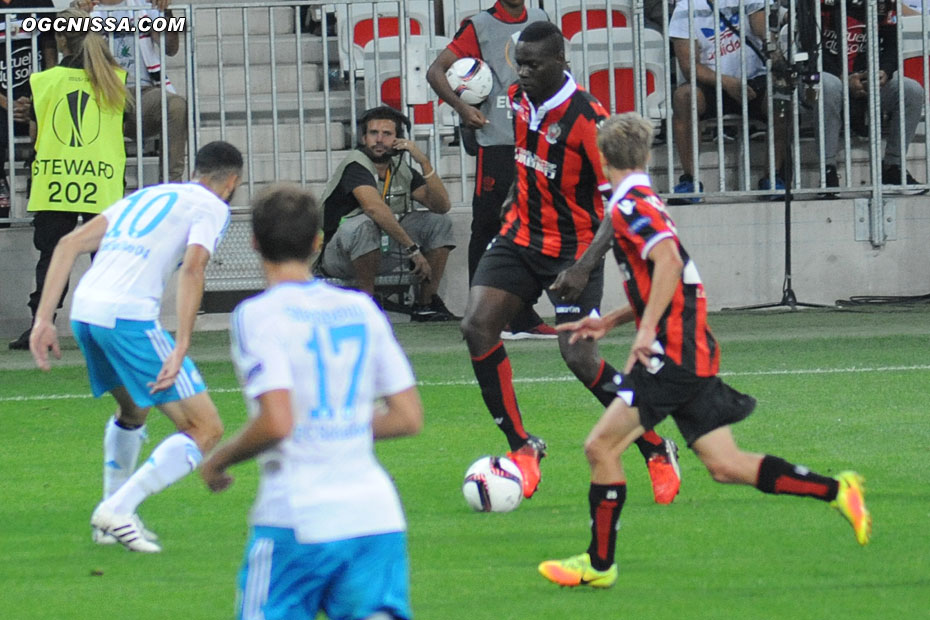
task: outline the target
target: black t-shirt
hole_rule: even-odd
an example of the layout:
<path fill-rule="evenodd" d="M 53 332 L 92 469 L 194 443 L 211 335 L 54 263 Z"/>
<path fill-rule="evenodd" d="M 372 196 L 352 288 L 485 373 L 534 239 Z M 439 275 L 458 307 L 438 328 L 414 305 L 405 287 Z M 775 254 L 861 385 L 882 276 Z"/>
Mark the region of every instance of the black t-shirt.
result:
<path fill-rule="evenodd" d="M 351 162 L 343 171 L 341 181 L 326 201 L 324 205 L 324 231 L 329 237 L 335 231 L 341 218 L 361 206 L 359 202 L 352 192 L 356 187 L 367 186 L 378 188 L 378 184 L 373 174 L 362 165 L 356 162 Z M 412 175 L 410 193 L 427 183 L 421 173 L 411 168 Z"/>
<path fill-rule="evenodd" d="M 33 62 L 32 51 L 32 34 L 19 31 L 22 19 L 31 16 L 28 9 L 45 8 L 54 8 L 53 0 L 0 0 L 0 9 L 15 9 L 24 12 L 11 15 L 0 15 L 0 24 L 3 24 L 3 29 L 0 33 L 0 93 L 6 96 L 7 83 L 6 44 L 4 38 L 7 32 L 12 29 L 11 52 L 13 79 L 13 100 L 30 94 L 28 78 L 36 63 L 40 71 L 44 67 L 43 48 L 54 44 L 54 33 L 42 33 L 38 35 L 37 47 L 39 56 L 38 63 Z M 37 17 L 54 16 L 54 13 L 35 14 Z M 7 28 L 5 22 L 9 17 L 11 28 Z"/>

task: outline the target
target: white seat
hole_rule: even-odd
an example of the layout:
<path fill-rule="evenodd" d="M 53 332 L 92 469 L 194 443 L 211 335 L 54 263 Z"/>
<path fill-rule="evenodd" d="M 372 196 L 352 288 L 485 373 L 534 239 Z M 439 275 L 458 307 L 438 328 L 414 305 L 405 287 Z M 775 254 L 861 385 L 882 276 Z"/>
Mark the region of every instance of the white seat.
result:
<path fill-rule="evenodd" d="M 562 31 L 566 39 L 570 40 L 583 30 L 590 31 L 607 28 L 608 8 L 612 16 L 610 25 L 614 28 L 633 27 L 633 0 L 548 0 L 546 4 L 546 10 Z"/>
<path fill-rule="evenodd" d="M 363 51 L 363 60 L 366 107 L 370 108 L 382 104 L 401 110 L 401 102 L 409 112 L 415 135 L 430 135 L 434 127 L 434 118 L 438 117 L 440 134 L 451 133 L 456 123 L 452 109 L 448 104 L 436 102 L 434 94 L 426 80 L 426 72 L 434 57 L 451 41 L 446 37 L 433 37 L 413 35 L 406 38 L 406 73 L 401 77 L 400 37 L 384 37 L 368 42 Z"/>
<path fill-rule="evenodd" d="M 403 4 L 408 28 L 407 33 L 411 35 L 426 35 L 433 30 L 429 0 L 409 0 L 403 3 L 395 1 L 391 2 L 383 1 L 379 2 L 342 4 L 336 5 L 337 27 L 337 35 L 339 42 L 340 67 L 345 74 L 354 69 L 357 78 L 361 75 L 364 58 L 364 48 L 376 37 L 380 38 L 398 36 L 400 23 L 400 5 Z"/>
<path fill-rule="evenodd" d="M 666 44 L 661 34 L 653 30 L 645 29 L 641 32 L 639 46 L 641 66 L 634 65 L 634 28 L 612 28 L 609 35 L 612 40 L 612 53 L 608 49 L 608 29 L 589 30 L 575 35 L 569 42 L 569 59 L 571 69 L 577 80 L 582 84 L 612 113 L 617 113 L 635 110 L 654 121 L 666 118 L 665 59 Z M 634 71 L 639 73 L 643 88 L 637 93 Z M 614 84 L 613 99 L 611 103 L 610 81 L 612 67 Z"/>

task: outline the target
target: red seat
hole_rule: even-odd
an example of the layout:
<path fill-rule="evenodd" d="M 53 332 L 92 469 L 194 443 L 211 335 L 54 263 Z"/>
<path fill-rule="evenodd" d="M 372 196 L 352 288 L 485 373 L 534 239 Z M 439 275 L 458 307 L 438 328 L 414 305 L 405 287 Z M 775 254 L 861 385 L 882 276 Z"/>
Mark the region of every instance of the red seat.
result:
<path fill-rule="evenodd" d="M 920 57 L 912 57 L 903 59 L 903 70 L 905 77 L 913 79 L 924 85 L 924 65 L 925 59 Z M 926 62 L 930 62 L 929 58 Z"/>
<path fill-rule="evenodd" d="M 375 35 L 374 28 L 374 20 L 370 18 L 359 21 L 354 25 L 352 39 L 353 43 L 363 49 L 367 43 L 373 40 Z M 399 19 L 395 16 L 378 17 L 378 32 L 380 37 L 399 36 Z M 421 34 L 422 27 L 419 21 L 413 18 L 408 18 L 410 25 L 410 34 L 415 35 Z"/>
<path fill-rule="evenodd" d="M 635 110 L 634 87 L 634 77 L 632 68 L 614 68 L 614 77 L 615 109 L 610 113 L 621 113 Z M 592 73 L 589 77 L 589 90 L 607 109 L 610 105 L 609 72 L 606 68 Z M 651 72 L 646 72 L 646 92 L 647 96 L 655 92 L 655 75 Z"/>
<path fill-rule="evenodd" d="M 387 79 L 381 84 L 381 101 L 385 105 L 401 110 L 401 87 L 400 78 L 395 76 Z M 433 122 L 433 107 L 431 103 L 414 105 L 414 111 L 412 121 L 414 125 L 431 125 Z"/>
<path fill-rule="evenodd" d="M 579 10 L 569 12 L 564 14 L 561 19 L 561 27 L 563 35 L 566 39 L 571 39 L 572 36 L 582 31 L 583 27 L 582 12 Z M 607 14 L 606 9 L 587 9 L 587 30 L 602 29 L 607 27 Z M 627 16 L 619 10 L 612 9 L 612 27 L 628 27 Z"/>

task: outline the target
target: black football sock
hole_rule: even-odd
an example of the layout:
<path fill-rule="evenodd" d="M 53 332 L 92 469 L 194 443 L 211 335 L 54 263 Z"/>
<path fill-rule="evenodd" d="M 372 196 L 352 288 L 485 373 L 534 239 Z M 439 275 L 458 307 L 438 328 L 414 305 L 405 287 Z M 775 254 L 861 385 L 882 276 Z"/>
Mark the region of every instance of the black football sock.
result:
<path fill-rule="evenodd" d="M 773 494 L 790 494 L 800 496 L 813 497 L 827 502 L 832 501 L 836 498 L 839 486 L 838 481 L 833 478 L 823 476 L 813 472 L 802 466 L 790 463 L 778 457 L 765 455 L 760 465 L 756 487 L 763 492 Z"/>
<path fill-rule="evenodd" d="M 600 370 L 595 380 L 590 384 L 586 386 L 589 390 L 606 409 L 617 396 L 616 392 L 608 388 L 604 389 L 605 384 L 611 384 L 618 371 L 602 358 Z M 657 452 L 661 453 L 665 452 L 662 438 L 652 430 L 647 431 L 639 438 L 635 442 L 643 456 L 647 460 Z"/>
<path fill-rule="evenodd" d="M 521 414 L 518 407 L 512 381 L 512 369 L 502 341 L 480 357 L 472 357 L 472 364 L 485 403 L 495 422 L 504 433 L 511 450 L 517 450 L 526 442 L 528 435 L 523 426 Z"/>
<path fill-rule="evenodd" d="M 601 571 L 609 569 L 614 563 L 614 559 L 619 517 L 625 501 L 627 488 L 625 482 L 604 485 L 591 482 L 589 490 L 589 506 L 591 521 L 591 542 L 587 551 L 590 557 L 592 567 Z"/>

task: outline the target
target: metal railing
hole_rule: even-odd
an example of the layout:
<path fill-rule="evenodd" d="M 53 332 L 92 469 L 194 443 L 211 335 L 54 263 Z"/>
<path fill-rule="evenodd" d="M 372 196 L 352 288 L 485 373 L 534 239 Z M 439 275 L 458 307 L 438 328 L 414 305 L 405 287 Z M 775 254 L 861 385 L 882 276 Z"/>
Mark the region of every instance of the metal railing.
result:
<path fill-rule="evenodd" d="M 339 2 L 286 1 L 174 5 L 174 14 L 188 19 L 177 57 L 168 57 L 163 37 L 157 47 L 161 63 L 188 104 L 188 167 L 198 146 L 213 139 L 226 139 L 240 147 L 247 159 L 246 190 L 234 203 L 243 206 L 259 186 L 277 179 L 295 181 L 320 191 L 345 152 L 357 141 L 356 121 L 363 108 L 386 101 L 383 77 L 400 81 L 389 102 L 402 108 L 415 120 L 415 138 L 423 143 L 458 204 L 470 203 L 474 164 L 461 147 L 450 145 L 457 121 L 426 85 L 425 70 L 451 36 L 436 13 L 438 0 L 372 2 L 346 0 Z M 613 111 L 635 109 L 654 120 L 661 139 L 654 148 L 651 170 L 657 188 L 668 196 L 681 172 L 673 111 L 677 88 L 695 89 L 697 70 L 692 66 L 679 71 L 668 37 L 669 9 L 664 2 L 659 25 L 648 23 L 642 0 L 546 0 L 538 2 L 563 29 L 575 24 L 580 28 L 566 43 L 566 53 L 576 77 Z M 689 111 L 695 181 L 705 185 L 701 198 L 709 202 L 746 202 L 773 194 L 752 185 L 759 176 L 775 177 L 775 147 L 771 130 L 780 115 L 770 95 L 765 103 L 764 133 L 754 133 L 746 98 L 747 23 L 745 0 L 737 6 L 738 35 L 715 19 L 709 35 L 719 44 L 728 41 L 741 59 L 742 101 L 736 114 L 724 114 L 720 75 L 708 91 L 714 93 L 716 110 L 703 121 L 693 106 Z M 805 106 L 795 90 L 784 95 L 791 110 L 791 187 L 797 198 L 812 198 L 829 190 L 870 201 L 871 242 L 881 244 L 881 206 L 887 197 L 905 188 L 881 184 L 882 137 L 891 126 L 883 117 L 878 79 L 870 79 L 866 108 L 868 135 L 860 138 L 846 121 L 841 123 L 838 188 L 827 188 L 823 136 L 816 133 L 825 113 L 822 97 Z M 930 55 L 930 15 L 898 19 L 898 76 L 906 67 L 923 84 L 930 83 L 927 59 Z M 926 179 L 930 166 L 927 131 L 918 130 L 918 140 L 898 153 L 905 170 L 909 161 L 917 178 Z M 13 223 L 28 222 L 24 189 L 29 169 L 9 163 Z M 323 27 L 318 35 L 301 32 L 301 10 L 308 8 L 318 15 L 337 15 L 336 36 Z M 897 101 L 883 109 L 895 113 L 898 132 L 905 133 L 905 79 L 897 81 Z M 11 96 L 15 69 L 10 37 L 0 50 L 5 59 L 6 96 Z M 162 94 L 161 179 L 167 178 L 167 106 Z M 868 3 L 867 39 L 877 40 L 877 17 L 874 3 Z M 146 174 L 144 157 L 133 162 L 137 177 L 147 183 L 156 180 Z M 371 40 L 355 41 L 356 25 L 367 20 Z M 868 61 L 868 76 L 878 77 L 877 52 L 872 45 Z M 857 104 L 843 88 L 842 105 L 846 119 Z M 130 143 L 145 144 L 140 113 Z M 5 146 L 9 162 L 17 162 L 17 147 L 12 141 Z M 135 96 L 140 98 L 140 63 L 136 63 Z M 688 8 L 688 25 L 696 29 L 695 6 Z M 13 119 L 9 115 L 2 119 L 13 136 Z M 841 20 L 841 38 L 848 36 L 845 20 Z M 922 117 L 926 116 L 927 96 L 924 88 Z M 455 7 L 448 0 L 443 7 L 446 14 Z M 772 94 L 771 72 L 766 87 Z M 840 78 L 848 82 L 848 68 Z"/>

